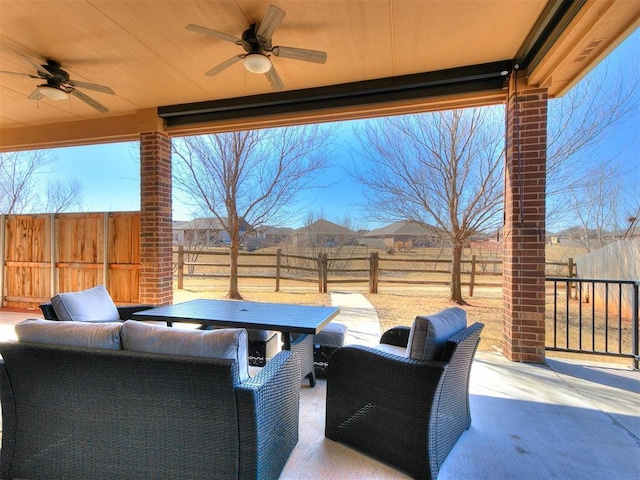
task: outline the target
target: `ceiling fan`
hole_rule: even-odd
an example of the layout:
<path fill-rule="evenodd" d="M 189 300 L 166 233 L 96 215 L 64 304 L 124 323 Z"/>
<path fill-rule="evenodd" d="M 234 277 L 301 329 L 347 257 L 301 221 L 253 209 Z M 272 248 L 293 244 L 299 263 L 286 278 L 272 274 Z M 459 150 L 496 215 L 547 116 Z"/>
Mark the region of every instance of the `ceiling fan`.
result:
<path fill-rule="evenodd" d="M 270 4 L 262 21 L 259 25 L 253 24 L 242 33 L 242 39 L 198 25 L 190 24 L 184 28 L 191 31 L 230 42 L 242 47 L 246 53 L 236 55 L 216 66 L 204 74 L 208 76 L 214 76 L 243 59 L 245 69 L 253 73 L 265 74 L 274 91 L 283 89 L 284 85 L 270 59 L 270 54 L 280 57 L 322 64 L 326 62 L 327 52 L 298 48 L 272 45 L 272 35 L 285 17 L 286 12 Z"/>
<path fill-rule="evenodd" d="M 22 56 L 25 60 L 36 69 L 36 74 L 2 71 L 0 73 L 24 76 L 41 80 L 44 80 L 27 98 L 39 100 L 46 97 L 52 100 L 62 100 L 67 99 L 69 94 L 76 97 L 101 113 L 107 113 L 109 109 L 78 89 L 86 89 L 109 94 L 115 94 L 111 88 L 104 86 L 81 81 L 71 80 L 69 74 L 64 70 L 59 62 L 52 59 L 47 59 L 45 64 L 40 65 L 28 57 Z"/>

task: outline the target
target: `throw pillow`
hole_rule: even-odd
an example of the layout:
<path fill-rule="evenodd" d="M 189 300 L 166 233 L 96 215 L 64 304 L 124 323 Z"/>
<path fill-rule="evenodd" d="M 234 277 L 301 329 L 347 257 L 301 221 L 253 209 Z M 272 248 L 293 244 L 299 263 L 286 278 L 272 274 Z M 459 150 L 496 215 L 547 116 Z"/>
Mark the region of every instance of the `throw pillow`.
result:
<path fill-rule="evenodd" d="M 245 329 L 187 330 L 182 330 L 164 326 L 153 325 L 131 320 L 124 322 L 122 333 L 122 346 L 124 350 L 151 353 L 156 353 L 196 357 L 221 358 L 237 360 L 240 381 L 243 382 L 249 379 L 248 362 L 248 346 L 247 333 Z"/>
<path fill-rule="evenodd" d="M 68 321 L 116 321 L 121 320 L 116 306 L 107 291 L 103 285 L 99 285 L 93 288 L 76 292 L 61 293 L 52 297 L 51 302 L 55 312 L 59 320 Z"/>
<path fill-rule="evenodd" d="M 466 327 L 466 311 L 458 307 L 453 307 L 432 315 L 426 316 L 417 316 L 413 323 L 410 331 L 406 354 L 410 358 L 418 360 L 441 360 L 446 342 L 453 335 Z"/>
<path fill-rule="evenodd" d="M 27 319 L 15 326 L 16 335 L 19 341 L 26 342 L 83 347 L 89 347 L 114 350 L 120 350 L 121 346 L 120 335 L 123 323 L 117 322 L 90 323 L 67 321 L 55 321 L 39 319 Z"/>

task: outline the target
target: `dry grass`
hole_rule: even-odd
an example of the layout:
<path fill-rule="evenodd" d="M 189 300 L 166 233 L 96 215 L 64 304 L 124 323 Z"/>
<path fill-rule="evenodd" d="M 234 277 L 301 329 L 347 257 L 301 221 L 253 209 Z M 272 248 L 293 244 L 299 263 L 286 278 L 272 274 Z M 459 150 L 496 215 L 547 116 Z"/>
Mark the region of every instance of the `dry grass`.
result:
<path fill-rule="evenodd" d="M 400 294 L 378 293 L 379 294 L 364 294 L 377 311 L 383 331 L 395 326 L 402 325 L 410 326 L 416 315 L 433 313 L 456 304 L 449 301 L 417 294 L 411 295 L 407 293 Z M 485 324 L 480 345 L 481 350 L 501 349 L 502 329 L 502 303 L 500 298 L 470 299 L 469 305 L 463 307 L 467 312 L 469 322 L 480 322 Z M 311 292 L 297 291 L 275 292 L 271 291 L 240 288 L 244 300 L 255 301 L 330 306 L 331 302 L 330 294 L 323 294 Z M 174 289 L 174 302 L 180 302 L 198 298 L 206 298 L 221 299 L 225 297 L 226 290 L 209 290 L 202 288 L 193 287 L 183 290 Z"/>
<path fill-rule="evenodd" d="M 410 326 L 417 315 L 427 315 L 457 305 L 453 302 L 437 298 L 403 294 L 366 294 L 367 298 L 374 307 L 379 315 L 382 332 L 396 325 Z M 498 298 L 474 298 L 469 300 L 469 304 L 461 307 L 466 310 L 469 323 L 480 322 L 485 325 L 479 349 L 484 350 L 496 350 L 501 351 L 502 334 L 502 300 Z"/>

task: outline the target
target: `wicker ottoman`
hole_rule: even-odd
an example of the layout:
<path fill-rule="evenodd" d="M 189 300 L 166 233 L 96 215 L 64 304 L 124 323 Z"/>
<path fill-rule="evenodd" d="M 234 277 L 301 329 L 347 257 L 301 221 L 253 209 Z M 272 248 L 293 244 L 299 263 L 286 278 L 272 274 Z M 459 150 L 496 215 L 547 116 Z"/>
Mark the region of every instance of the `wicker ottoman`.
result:
<path fill-rule="evenodd" d="M 326 378 L 330 358 L 333 352 L 338 348 L 344 346 L 345 339 L 349 329 L 346 325 L 336 322 L 331 322 L 320 332 L 314 336 L 314 365 L 316 377 L 321 378 Z"/>

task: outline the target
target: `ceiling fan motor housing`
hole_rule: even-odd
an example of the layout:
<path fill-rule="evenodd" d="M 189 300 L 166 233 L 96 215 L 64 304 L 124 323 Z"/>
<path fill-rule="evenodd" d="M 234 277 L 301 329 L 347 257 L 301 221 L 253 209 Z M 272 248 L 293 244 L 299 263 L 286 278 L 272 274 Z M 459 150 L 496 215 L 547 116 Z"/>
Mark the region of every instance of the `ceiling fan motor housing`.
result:
<path fill-rule="evenodd" d="M 270 39 L 266 39 L 256 36 L 256 24 L 252 24 L 248 29 L 243 32 L 242 37 L 242 46 L 244 50 L 248 53 L 265 54 L 265 50 L 270 51 L 272 47 Z"/>

